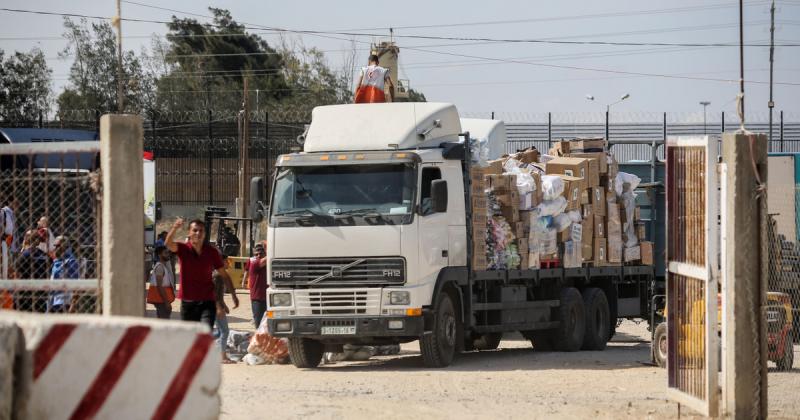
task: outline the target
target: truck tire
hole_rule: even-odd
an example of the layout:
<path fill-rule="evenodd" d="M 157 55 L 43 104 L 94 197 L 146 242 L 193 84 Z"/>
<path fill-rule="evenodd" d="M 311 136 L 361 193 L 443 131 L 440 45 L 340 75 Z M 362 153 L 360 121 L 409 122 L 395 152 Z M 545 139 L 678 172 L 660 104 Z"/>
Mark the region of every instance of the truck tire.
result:
<path fill-rule="evenodd" d="M 502 339 L 502 333 L 487 333 L 482 335 L 481 335 L 473 341 L 473 348 L 480 351 L 493 350 L 497 349 Z"/>
<path fill-rule="evenodd" d="M 794 355 L 793 350 L 793 335 L 790 331 L 784 341 L 784 347 L 783 356 L 779 359 L 775 361 L 779 371 L 790 371 L 793 366 Z"/>
<path fill-rule="evenodd" d="M 600 351 L 605 349 L 606 345 L 610 338 L 610 312 L 607 298 L 604 292 L 598 288 L 588 288 L 583 291 L 583 298 L 585 313 L 585 331 L 582 348 L 584 350 L 591 350 Z"/>
<path fill-rule="evenodd" d="M 316 368 L 321 362 L 323 354 L 323 346 L 321 342 L 309 339 L 297 337 L 290 337 L 288 345 L 289 354 L 293 364 L 298 368 Z"/>
<path fill-rule="evenodd" d="M 433 319 L 433 327 L 431 332 L 425 332 L 420 340 L 420 347 L 424 363 L 426 367 L 445 367 L 451 364 L 455 356 L 458 324 L 458 320 L 456 316 L 452 299 L 450 295 L 446 292 L 442 292 L 437 299 Z"/>
<path fill-rule="evenodd" d="M 664 368 L 666 367 L 667 349 L 667 326 L 665 322 L 662 322 L 656 327 L 651 344 L 651 351 L 653 362 L 659 367 Z"/>
<path fill-rule="evenodd" d="M 555 338 L 556 348 L 561 351 L 571 352 L 580 350 L 583 343 L 585 331 L 585 310 L 582 297 L 579 291 L 575 287 L 570 287 L 562 290 L 560 294 L 560 305 L 558 310 L 560 325 L 555 331 Z"/>

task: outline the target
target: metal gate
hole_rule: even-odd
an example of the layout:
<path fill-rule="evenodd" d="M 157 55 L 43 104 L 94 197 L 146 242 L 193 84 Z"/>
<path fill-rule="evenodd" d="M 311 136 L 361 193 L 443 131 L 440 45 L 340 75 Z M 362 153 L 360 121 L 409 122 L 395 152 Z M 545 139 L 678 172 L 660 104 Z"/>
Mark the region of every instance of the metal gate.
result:
<path fill-rule="evenodd" d="M 718 408 L 719 329 L 718 324 L 718 208 L 716 159 L 718 143 L 707 136 L 696 137 L 668 137 L 666 150 L 667 186 L 667 259 L 668 381 L 667 397 L 707 416 L 716 416 Z"/>

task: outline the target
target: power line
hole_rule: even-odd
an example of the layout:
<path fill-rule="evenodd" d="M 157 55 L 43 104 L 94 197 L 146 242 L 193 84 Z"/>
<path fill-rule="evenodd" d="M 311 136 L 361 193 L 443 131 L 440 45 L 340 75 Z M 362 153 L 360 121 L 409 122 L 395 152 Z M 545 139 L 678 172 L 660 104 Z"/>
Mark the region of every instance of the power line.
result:
<path fill-rule="evenodd" d="M 595 45 L 618 46 L 673 46 L 696 47 L 706 46 L 713 47 L 733 47 L 739 45 L 728 43 L 678 43 L 656 42 L 631 42 L 609 41 L 579 41 L 544 39 L 522 39 L 475 37 L 451 37 L 413 34 L 409 35 L 394 34 L 394 37 L 399 38 L 437 40 L 464 41 L 479 41 L 505 43 L 522 43 L 568 45 Z M 279 32 L 326 36 L 331 35 L 337 35 L 357 37 L 385 37 L 385 34 L 357 32 L 335 31 L 301 30 L 263 26 L 259 26 L 254 29 L 266 29 Z M 5 11 L 17 13 L 25 13 L 97 19 L 110 20 L 111 18 L 107 17 L 86 15 L 71 13 L 62 13 L 4 8 L 0 8 L 0 11 Z M 131 22 L 169 24 L 174 22 L 131 18 L 122 18 L 121 20 Z M 779 47 L 798 47 L 800 43 L 788 43 L 775 45 Z M 748 47 L 768 47 L 770 44 L 744 44 Z M 253 29 L 253 27 L 242 26 L 243 29 Z M 206 24 L 219 27 L 222 25 Z"/>
<path fill-rule="evenodd" d="M 525 61 L 471 55 L 419 49 L 412 50 L 423 52 L 460 57 L 518 64 L 542 67 L 572 70 L 587 71 L 636 76 L 692 80 L 703 81 L 724 82 L 728 83 L 733 82 L 737 82 L 740 80 L 684 76 L 641 72 L 636 72 L 620 70 L 591 68 L 585 67 L 560 65 L 540 63 Z M 774 82 L 777 84 L 792 86 L 800 86 L 800 83 L 786 82 Z M 757 81 L 748 81 L 748 83 L 764 84 L 769 82 Z"/>

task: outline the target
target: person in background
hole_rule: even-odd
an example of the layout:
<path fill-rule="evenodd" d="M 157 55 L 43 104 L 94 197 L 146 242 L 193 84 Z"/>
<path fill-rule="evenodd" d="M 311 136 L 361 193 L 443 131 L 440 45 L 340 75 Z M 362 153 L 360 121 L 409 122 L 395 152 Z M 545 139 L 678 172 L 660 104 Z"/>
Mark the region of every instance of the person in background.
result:
<path fill-rule="evenodd" d="M 29 230 L 25 234 L 20 252 L 15 264 L 15 269 L 18 278 L 23 280 L 34 279 L 39 279 L 43 280 L 49 278 L 50 264 L 49 256 L 38 247 L 39 244 L 46 241 L 46 236 L 42 236 L 37 230 Z M 16 299 L 16 309 L 23 311 L 45 312 L 47 307 L 47 292 L 41 291 L 33 291 L 27 296 L 21 296 Z"/>
<path fill-rule="evenodd" d="M 155 253 L 158 258 L 150 274 L 147 302 L 153 304 L 156 310 L 157 317 L 160 319 L 170 319 L 172 310 L 171 304 L 175 300 L 174 289 L 174 281 L 170 261 L 170 251 L 164 246 L 160 246 L 156 248 Z"/>
<path fill-rule="evenodd" d="M 17 206 L 16 198 L 12 197 L 7 200 L 0 200 L 0 204 L 5 204 L 0 210 L 0 280 L 9 278 L 9 270 L 11 267 L 11 258 L 14 251 L 14 245 L 13 236 L 15 228 L 15 217 L 14 210 Z"/>
<path fill-rule="evenodd" d="M 369 55 L 368 66 L 362 68 L 355 94 L 355 103 L 386 103 L 384 89 L 385 84 L 388 84 L 391 102 L 394 102 L 394 88 L 392 80 L 389 74 L 389 69 L 379 66 L 379 60 L 378 55 Z"/>
<path fill-rule="evenodd" d="M 167 231 L 163 231 L 158 234 L 155 242 L 154 245 L 156 248 L 160 246 L 165 246 L 166 242 L 166 237 L 168 233 Z"/>
<path fill-rule="evenodd" d="M 49 220 L 47 216 L 42 216 L 37 223 L 37 229 L 41 232 L 46 233 L 47 237 L 46 241 L 38 245 L 39 249 L 40 249 L 49 255 L 53 253 L 55 246 L 55 236 L 49 228 Z"/>
<path fill-rule="evenodd" d="M 168 233 L 166 239 L 166 246 L 169 250 L 177 255 L 180 262 L 180 286 L 178 297 L 181 301 L 181 320 L 203 322 L 213 329 L 217 312 L 216 299 L 212 275 L 214 270 L 220 275 L 226 286 L 231 292 L 231 296 L 234 304 L 234 309 L 238 307 L 239 301 L 229 275 L 225 269 L 222 259 L 217 249 L 208 244 L 204 243 L 206 233 L 204 221 L 194 220 L 189 223 L 189 239 L 187 243 L 174 242 L 175 235 L 184 226 L 184 220 L 179 218 Z"/>
<path fill-rule="evenodd" d="M 80 274 L 79 265 L 72 252 L 72 246 L 69 238 L 65 236 L 59 236 L 55 238 L 55 245 L 54 252 L 55 258 L 53 262 L 50 276 L 51 280 L 61 280 L 80 279 Z M 83 311 L 83 308 L 75 308 L 72 304 L 73 297 L 71 292 L 53 292 L 51 296 L 48 312 L 68 312 Z"/>
<path fill-rule="evenodd" d="M 219 271 L 215 271 L 213 278 L 216 300 L 216 320 L 215 318 L 216 327 L 215 336 L 217 337 L 221 352 L 223 364 L 234 363 L 228 356 L 226 352 L 229 333 L 230 332 L 227 317 L 227 315 L 230 311 L 224 300 L 225 284 L 224 280 Z M 227 261 L 227 255 L 222 255 L 223 263 Z"/>
<path fill-rule="evenodd" d="M 266 274 L 266 261 L 265 242 L 254 245 L 255 256 L 249 258 L 245 265 L 245 271 L 243 275 L 243 286 L 248 288 L 250 293 L 251 305 L 254 323 L 257 330 L 260 325 L 267 307 L 266 296 L 267 287 Z"/>

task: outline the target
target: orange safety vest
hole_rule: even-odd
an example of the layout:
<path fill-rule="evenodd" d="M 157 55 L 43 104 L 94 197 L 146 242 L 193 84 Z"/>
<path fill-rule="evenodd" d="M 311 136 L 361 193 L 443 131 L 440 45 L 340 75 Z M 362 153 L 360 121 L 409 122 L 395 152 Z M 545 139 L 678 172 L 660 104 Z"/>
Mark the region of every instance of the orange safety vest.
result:
<path fill-rule="evenodd" d="M 385 98 L 385 94 L 383 90 L 373 86 L 363 85 L 358 87 L 356 91 L 355 98 L 355 103 L 359 104 L 362 103 L 382 103 L 386 102 Z"/>

